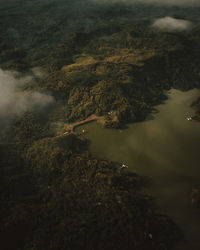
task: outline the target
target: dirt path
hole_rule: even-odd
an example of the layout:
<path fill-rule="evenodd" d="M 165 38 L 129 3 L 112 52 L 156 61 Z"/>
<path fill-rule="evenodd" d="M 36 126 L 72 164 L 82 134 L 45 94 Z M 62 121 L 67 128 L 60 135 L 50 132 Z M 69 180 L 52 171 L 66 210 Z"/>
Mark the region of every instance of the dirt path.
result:
<path fill-rule="evenodd" d="M 75 128 L 82 125 L 93 121 L 97 121 L 103 118 L 103 116 L 92 115 L 90 116 L 84 120 L 72 123 L 68 125 L 68 133 L 75 133 Z"/>
<path fill-rule="evenodd" d="M 77 127 L 82 125 L 93 121 L 104 122 L 105 120 L 105 116 L 98 116 L 94 114 L 85 119 L 84 120 L 75 122 L 67 125 L 66 128 L 67 131 L 63 133 L 64 134 L 57 136 L 59 137 L 69 134 L 76 134 L 75 130 Z M 114 122 L 118 121 L 118 118 L 114 112 L 111 116 L 112 117 L 112 121 Z"/>

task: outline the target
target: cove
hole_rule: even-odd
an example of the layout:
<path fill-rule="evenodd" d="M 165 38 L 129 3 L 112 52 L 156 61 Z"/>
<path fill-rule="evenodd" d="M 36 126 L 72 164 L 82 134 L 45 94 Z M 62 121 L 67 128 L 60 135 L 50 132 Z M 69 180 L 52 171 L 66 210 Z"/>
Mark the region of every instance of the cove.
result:
<path fill-rule="evenodd" d="M 87 124 L 77 128 L 77 132 L 83 129 L 87 131 L 86 137 L 90 140 L 90 152 L 97 157 L 120 162 L 129 166 L 129 171 L 134 171 L 142 175 L 151 176 L 152 182 L 146 191 L 154 196 L 160 212 L 168 214 L 180 227 L 184 234 L 184 240 L 177 246 L 177 250 L 200 250 L 200 240 L 199 236 L 200 230 L 200 211 L 192 208 L 190 194 L 193 187 L 200 184 L 200 123 L 195 121 L 188 121 L 187 118 L 193 116 L 194 112 L 190 105 L 200 94 L 199 90 L 195 89 L 185 92 L 173 89 L 167 93 L 168 99 L 162 104 L 156 107 L 159 113 L 149 115 L 145 121 L 127 125 L 125 130 L 102 129 L 100 124 L 95 122 Z"/>

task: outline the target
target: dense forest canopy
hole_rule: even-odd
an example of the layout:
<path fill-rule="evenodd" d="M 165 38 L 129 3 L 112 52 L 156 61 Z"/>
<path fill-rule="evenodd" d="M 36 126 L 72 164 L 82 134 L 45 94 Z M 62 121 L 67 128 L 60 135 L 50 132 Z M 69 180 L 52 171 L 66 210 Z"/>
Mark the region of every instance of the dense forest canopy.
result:
<path fill-rule="evenodd" d="M 0 10 L 0 175 L 1 243 L 2 249 L 24 249 L 28 250 L 59 249 L 104 249 L 169 250 L 181 236 L 176 225 L 166 216 L 159 213 L 152 197 L 142 192 L 142 187 L 149 185 L 149 179 L 121 168 L 121 164 L 101 159 L 95 159 L 88 151 L 88 140 L 70 133 L 63 135 L 70 123 L 82 120 L 92 115 L 103 117 L 102 124 L 106 127 L 120 128 L 131 122 L 144 120 L 147 114 L 166 98 L 165 91 L 173 87 L 183 90 L 199 87 L 200 43 L 200 29 L 199 2 L 182 0 L 170 1 L 122 1 L 78 0 L 74 1 L 62 0 L 2 0 Z M 107 114 L 113 109 L 114 118 Z M 200 105 L 198 100 L 194 105 Z"/>

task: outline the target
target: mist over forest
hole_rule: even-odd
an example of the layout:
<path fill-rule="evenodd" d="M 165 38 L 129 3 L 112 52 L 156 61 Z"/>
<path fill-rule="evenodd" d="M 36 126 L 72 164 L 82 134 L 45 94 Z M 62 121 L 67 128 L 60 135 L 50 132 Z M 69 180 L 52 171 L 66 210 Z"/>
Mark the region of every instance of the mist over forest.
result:
<path fill-rule="evenodd" d="M 172 88 L 184 91 L 200 87 L 199 77 L 200 53 L 200 4 L 198 0 L 76 0 L 1 0 L 0 13 L 0 195 L 0 241 L 3 250 L 42 250 L 46 249 L 97 250 L 131 250 L 170 250 L 182 240 L 183 235 L 179 226 L 167 215 L 161 214 L 154 198 L 145 192 L 151 184 L 151 178 L 142 176 L 125 168 L 121 163 L 95 157 L 89 150 L 90 141 L 84 135 L 75 131 L 75 124 L 89 119 L 98 121 L 104 129 L 125 129 L 129 123 L 144 121 L 149 114 L 155 111 L 155 106 L 161 104 L 167 99 L 166 92 Z M 195 102 L 196 117 L 200 114 L 199 99 Z"/>

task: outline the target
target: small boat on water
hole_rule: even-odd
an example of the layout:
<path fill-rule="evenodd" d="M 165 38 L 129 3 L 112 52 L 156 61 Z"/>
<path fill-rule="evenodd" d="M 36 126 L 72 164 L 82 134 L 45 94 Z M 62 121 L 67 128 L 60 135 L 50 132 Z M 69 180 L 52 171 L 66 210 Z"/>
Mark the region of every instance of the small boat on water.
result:
<path fill-rule="evenodd" d="M 186 118 L 188 121 L 192 121 L 192 117 L 188 117 Z"/>
<path fill-rule="evenodd" d="M 128 168 L 128 166 L 124 164 L 122 164 L 121 168 Z"/>

